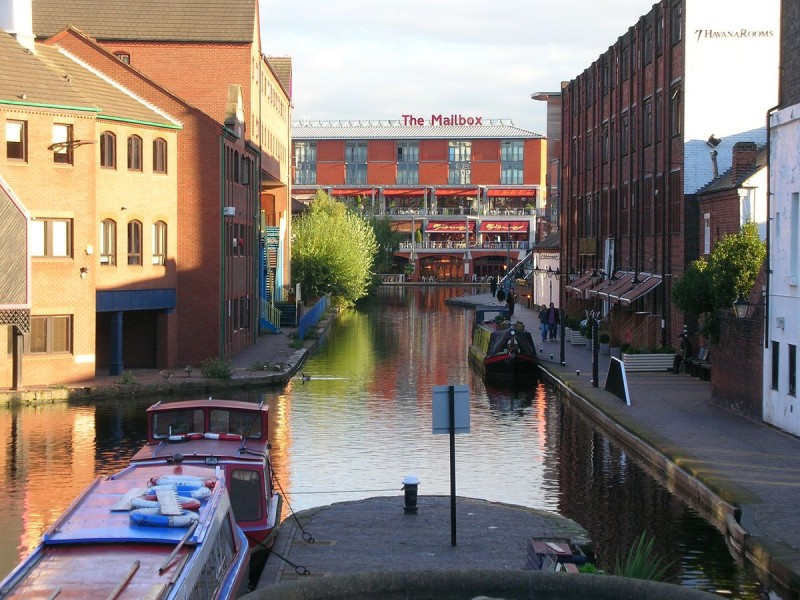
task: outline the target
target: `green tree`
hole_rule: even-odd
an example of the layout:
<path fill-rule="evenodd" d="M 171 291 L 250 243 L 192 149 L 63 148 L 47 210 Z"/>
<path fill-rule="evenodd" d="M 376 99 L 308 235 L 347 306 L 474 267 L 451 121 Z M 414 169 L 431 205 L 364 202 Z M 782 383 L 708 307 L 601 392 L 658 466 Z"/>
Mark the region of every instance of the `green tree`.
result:
<path fill-rule="evenodd" d="M 688 314 L 698 318 L 701 322 L 701 333 L 717 340 L 719 328 L 718 309 L 730 307 L 738 297 L 747 297 L 755 282 L 762 264 L 766 256 L 766 244 L 760 240 L 757 224 L 748 221 L 742 227 L 739 233 L 726 236 L 716 244 L 708 260 L 700 259 L 693 262 L 682 277 L 675 281 L 672 292 L 672 300 L 676 307 Z"/>
<path fill-rule="evenodd" d="M 295 281 L 300 283 L 305 297 L 316 298 L 330 292 L 335 302 L 342 305 L 351 305 L 360 298 L 366 295 L 373 271 L 373 266 L 378 247 L 373 228 L 365 219 L 322 191 L 318 191 L 307 212 L 295 219 L 292 229 L 292 270 Z"/>
<path fill-rule="evenodd" d="M 377 245 L 377 250 L 374 262 L 374 269 L 376 273 L 389 273 L 392 269 L 394 258 L 394 254 L 399 248 L 402 235 L 391 228 L 391 220 L 387 217 L 370 217 L 369 222 L 373 229 Z"/>

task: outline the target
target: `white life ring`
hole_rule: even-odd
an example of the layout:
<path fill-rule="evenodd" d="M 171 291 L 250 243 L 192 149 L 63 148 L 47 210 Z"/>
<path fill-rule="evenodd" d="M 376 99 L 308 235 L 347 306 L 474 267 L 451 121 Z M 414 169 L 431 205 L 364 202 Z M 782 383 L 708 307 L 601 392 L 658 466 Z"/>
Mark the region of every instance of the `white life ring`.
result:
<path fill-rule="evenodd" d="M 227 441 L 242 441 L 242 436 L 238 434 L 228 433 L 206 433 L 202 434 L 205 439 Z"/>
<path fill-rule="evenodd" d="M 165 485 L 179 485 L 196 488 L 201 487 L 206 487 L 212 490 L 216 483 L 216 478 L 204 478 L 199 476 L 183 475 L 163 475 L 161 476 L 153 477 L 148 481 L 148 486 Z"/>
<path fill-rule="evenodd" d="M 199 519 L 199 514 L 184 509 L 181 515 L 172 516 L 168 515 L 162 515 L 158 508 L 142 508 L 131 511 L 130 515 L 130 522 L 135 525 L 159 527 L 187 527 Z"/>
<path fill-rule="evenodd" d="M 204 435 L 203 433 L 192 432 L 194 433 L 181 434 L 179 435 L 177 434 L 168 436 L 168 441 L 173 442 L 182 442 L 194 440 L 198 440 L 203 439 Z"/>
<path fill-rule="evenodd" d="M 150 486 L 147 491 L 146 496 L 156 496 L 156 490 L 166 490 L 176 492 L 178 495 L 198 500 L 206 500 L 212 493 L 211 489 L 205 486 L 196 487 L 191 485 L 171 484 L 158 484 L 160 485 Z"/>
<path fill-rule="evenodd" d="M 136 509 L 145 508 L 159 508 L 159 503 L 155 494 L 133 498 L 130 503 L 132 507 Z M 195 511 L 199 509 L 201 505 L 201 501 L 198 499 L 188 497 L 180 496 L 178 498 L 178 503 L 182 509 Z"/>

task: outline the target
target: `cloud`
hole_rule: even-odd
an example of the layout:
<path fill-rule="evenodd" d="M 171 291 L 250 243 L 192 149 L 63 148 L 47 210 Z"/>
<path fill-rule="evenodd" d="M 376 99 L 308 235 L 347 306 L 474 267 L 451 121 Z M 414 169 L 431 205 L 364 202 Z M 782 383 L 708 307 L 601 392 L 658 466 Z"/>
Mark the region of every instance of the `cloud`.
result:
<path fill-rule="evenodd" d="M 473 0 L 408 0 L 403 3 L 386 3 L 357 0 L 286 2 L 260 0 L 262 42 L 264 54 L 293 57 L 293 119 L 397 119 L 403 114 L 460 113 L 466 115 L 512 119 L 516 125 L 544 134 L 547 113 L 543 104 L 529 99 L 535 91 L 558 91 L 561 82 L 579 74 L 652 8 L 652 2 L 639 0 L 615 0 L 612 6 L 592 0 L 566 0 L 557 4 L 538 0 L 511 0 L 495 3 Z"/>

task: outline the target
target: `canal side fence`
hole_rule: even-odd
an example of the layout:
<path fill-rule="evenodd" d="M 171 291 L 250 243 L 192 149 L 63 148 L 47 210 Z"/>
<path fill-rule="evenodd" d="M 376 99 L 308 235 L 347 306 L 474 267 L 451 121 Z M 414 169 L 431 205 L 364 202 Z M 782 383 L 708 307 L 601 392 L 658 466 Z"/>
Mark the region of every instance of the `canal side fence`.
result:
<path fill-rule="evenodd" d="M 330 305 L 331 294 L 327 294 L 319 299 L 313 308 L 303 314 L 298 323 L 297 336 L 299 340 L 305 340 L 308 333 L 314 329 L 325 313 Z"/>

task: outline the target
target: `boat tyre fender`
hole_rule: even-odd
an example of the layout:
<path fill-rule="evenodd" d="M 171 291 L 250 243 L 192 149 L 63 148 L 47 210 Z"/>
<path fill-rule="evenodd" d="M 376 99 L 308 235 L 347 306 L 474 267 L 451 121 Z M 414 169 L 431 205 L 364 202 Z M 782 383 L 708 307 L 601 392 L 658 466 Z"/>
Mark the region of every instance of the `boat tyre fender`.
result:
<path fill-rule="evenodd" d="M 131 500 L 131 505 L 134 509 L 147 508 L 159 508 L 159 503 L 155 494 L 135 498 Z M 201 505 L 201 500 L 187 497 L 179 496 L 178 499 L 178 503 L 182 509 L 195 511 L 199 509 Z"/>
<path fill-rule="evenodd" d="M 204 478 L 199 476 L 183 475 L 164 475 L 151 478 L 148 483 L 149 487 L 160 485 L 180 485 L 189 488 L 193 488 L 206 487 L 212 490 L 216 483 L 216 478 Z"/>
<path fill-rule="evenodd" d="M 188 434 L 172 435 L 168 436 L 168 441 L 176 443 L 184 442 L 194 440 L 199 440 L 204 438 L 204 433 L 186 433 Z"/>
<path fill-rule="evenodd" d="M 181 497 L 186 497 L 201 501 L 206 499 L 212 494 L 211 489 L 205 486 L 197 487 L 177 484 L 162 484 L 149 487 L 145 496 L 146 498 L 151 497 L 156 498 L 156 490 L 163 490 L 174 491 Z"/>
<path fill-rule="evenodd" d="M 204 433 L 203 436 L 206 439 L 212 440 L 231 441 L 242 441 L 242 436 L 238 434 L 228 433 Z"/>
<path fill-rule="evenodd" d="M 159 508 L 141 508 L 132 511 L 130 514 L 130 520 L 132 524 L 141 526 L 164 527 L 187 527 L 199 519 L 199 514 L 184 509 L 182 514 L 173 516 L 160 514 Z"/>

